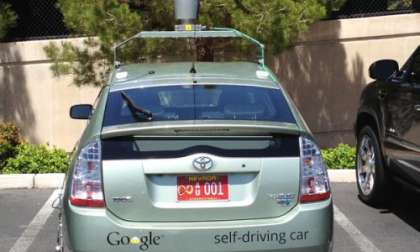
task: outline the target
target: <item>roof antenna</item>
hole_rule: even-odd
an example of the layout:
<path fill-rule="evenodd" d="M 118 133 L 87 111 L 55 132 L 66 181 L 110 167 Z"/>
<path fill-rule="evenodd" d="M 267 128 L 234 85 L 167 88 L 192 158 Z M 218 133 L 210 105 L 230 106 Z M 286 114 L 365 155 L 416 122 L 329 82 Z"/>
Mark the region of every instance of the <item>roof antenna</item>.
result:
<path fill-rule="evenodd" d="M 197 30 L 201 30 L 204 28 L 200 25 L 197 25 L 196 22 L 199 12 L 200 4 L 199 0 L 174 0 L 175 12 L 175 17 L 178 23 L 175 27 L 175 31 L 194 31 L 194 43 L 195 47 L 194 50 L 194 54 L 192 64 L 190 71 L 191 74 L 195 74 L 197 73 L 196 69 L 195 64 L 197 49 L 195 41 L 195 34 Z"/>

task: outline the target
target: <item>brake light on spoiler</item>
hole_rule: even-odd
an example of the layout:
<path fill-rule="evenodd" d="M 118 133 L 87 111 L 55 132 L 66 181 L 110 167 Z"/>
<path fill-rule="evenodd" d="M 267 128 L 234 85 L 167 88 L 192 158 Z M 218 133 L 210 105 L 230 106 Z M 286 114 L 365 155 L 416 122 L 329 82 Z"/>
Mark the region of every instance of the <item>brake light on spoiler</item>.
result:
<path fill-rule="evenodd" d="M 314 142 L 302 136 L 300 139 L 301 162 L 301 179 L 300 202 L 303 203 L 308 203 L 326 200 L 330 198 L 331 194 L 330 185 L 328 176 L 327 171 L 322 158 L 320 149 L 318 147 Z"/>
<path fill-rule="evenodd" d="M 71 189 L 70 203 L 75 206 L 90 207 L 104 207 L 104 199 L 102 187 L 101 157 L 101 146 L 98 140 L 87 145 L 81 150 L 74 167 Z"/>

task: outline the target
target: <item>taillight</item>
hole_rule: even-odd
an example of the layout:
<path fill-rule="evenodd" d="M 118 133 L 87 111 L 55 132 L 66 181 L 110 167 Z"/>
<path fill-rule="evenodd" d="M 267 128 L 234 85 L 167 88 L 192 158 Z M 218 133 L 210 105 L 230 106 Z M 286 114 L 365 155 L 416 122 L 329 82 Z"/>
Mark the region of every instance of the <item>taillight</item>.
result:
<path fill-rule="evenodd" d="M 320 150 L 316 144 L 312 141 L 304 137 L 300 137 L 301 163 L 301 182 L 300 203 L 307 203 L 321 201 L 329 199 L 331 194 L 329 181 L 326 168 L 323 161 Z"/>
<path fill-rule="evenodd" d="M 89 144 L 82 149 L 75 163 L 72 180 L 70 201 L 71 205 L 87 207 L 104 207 L 104 200 L 102 188 L 101 161 L 101 146 L 99 141 L 96 141 Z"/>

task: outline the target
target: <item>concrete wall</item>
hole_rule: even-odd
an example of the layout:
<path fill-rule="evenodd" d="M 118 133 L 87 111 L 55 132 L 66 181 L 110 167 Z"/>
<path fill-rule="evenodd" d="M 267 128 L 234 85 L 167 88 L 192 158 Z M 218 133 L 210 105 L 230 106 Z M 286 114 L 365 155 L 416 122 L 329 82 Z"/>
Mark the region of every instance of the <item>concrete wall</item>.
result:
<path fill-rule="evenodd" d="M 48 143 L 63 148 L 70 151 L 78 139 L 86 123 L 85 121 L 78 121 L 69 119 L 69 109 L 72 104 L 83 103 L 92 103 L 96 97 L 98 90 L 97 88 L 78 88 L 71 84 L 71 76 L 63 78 L 54 78 L 49 68 L 51 64 L 46 57 L 43 51 L 43 47 L 47 45 L 50 41 L 31 41 L 29 42 L 7 43 L 0 44 L 0 121 L 8 121 L 15 122 L 23 131 L 25 137 L 30 141 L 36 143 Z M 81 39 L 74 39 L 73 42 L 80 43 Z"/>
<path fill-rule="evenodd" d="M 368 67 L 375 60 L 383 58 L 393 58 L 402 63 L 420 43 L 420 13 L 391 16 L 329 21 L 320 22 L 312 27 L 311 31 L 294 47 L 273 59 L 271 65 L 298 106 L 310 127 L 317 137 L 322 146 L 331 146 L 341 142 L 354 143 L 352 130 L 361 89 L 369 82 Z M 98 92 L 98 88 L 77 88 L 71 84 L 71 76 L 63 78 L 54 78 L 49 70 L 50 64 L 42 49 L 50 41 L 33 41 L 29 42 L 7 43 L 0 44 L 0 121 L 12 121 L 22 128 L 25 136 L 32 142 L 41 143 L 49 143 L 70 150 L 78 139 L 86 122 L 71 120 L 68 115 L 68 110 L 72 104 L 93 102 Z M 81 39 L 72 39 L 76 43 L 80 43 Z"/>
<path fill-rule="evenodd" d="M 371 63 L 379 59 L 388 58 L 395 59 L 402 65 L 420 43 L 420 14 L 401 15 L 328 21 L 323 21 L 315 24 L 305 37 L 301 39 L 297 45 L 274 59 L 274 70 L 298 106 L 308 124 L 322 146 L 326 147 L 335 145 L 340 142 L 354 144 L 355 140 L 352 132 L 361 91 L 366 84 L 372 81 L 368 75 L 368 69 Z"/>

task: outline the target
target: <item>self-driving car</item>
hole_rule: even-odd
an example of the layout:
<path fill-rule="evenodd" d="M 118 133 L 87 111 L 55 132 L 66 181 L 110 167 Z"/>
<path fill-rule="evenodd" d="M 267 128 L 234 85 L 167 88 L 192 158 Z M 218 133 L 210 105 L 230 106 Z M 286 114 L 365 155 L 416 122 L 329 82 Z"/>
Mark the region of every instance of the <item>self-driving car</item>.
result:
<path fill-rule="evenodd" d="M 401 68 L 395 60 L 381 60 L 374 63 L 370 66 L 370 77 L 376 80 L 364 88 L 362 93 L 355 130 L 358 148 L 357 157 L 357 185 L 361 199 L 372 205 L 385 205 L 403 186 L 420 192 L 420 48 L 418 48 Z"/>
<path fill-rule="evenodd" d="M 94 105 L 74 105 L 69 114 L 76 119 L 88 119 L 88 124 L 74 151 L 63 197 L 64 230 L 66 244 L 73 252 L 166 251 L 200 252 L 205 251 L 332 251 L 333 211 L 329 179 L 318 147 L 313 136 L 293 103 L 274 75 L 264 64 L 264 48 L 259 42 L 236 30 L 228 29 L 212 29 L 185 25 L 176 31 L 158 32 L 142 32 L 116 47 L 115 66 L 109 81 L 100 93 Z M 257 49 L 255 60 L 245 61 L 232 55 L 232 48 L 225 43 L 227 39 L 246 41 L 251 44 L 238 47 L 242 53 L 252 46 Z M 171 50 L 159 49 L 153 54 L 154 62 L 144 54 L 162 45 L 170 46 L 163 41 L 171 40 L 177 46 Z M 178 61 L 170 62 L 162 58 L 163 51 L 182 56 Z M 129 52 L 127 57 L 120 57 L 124 47 Z M 141 52 L 140 56 L 133 56 L 133 52 Z M 223 47 L 215 45 L 221 40 Z M 134 46 L 127 45 L 135 40 Z"/>

